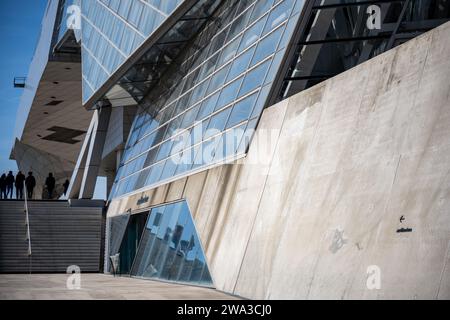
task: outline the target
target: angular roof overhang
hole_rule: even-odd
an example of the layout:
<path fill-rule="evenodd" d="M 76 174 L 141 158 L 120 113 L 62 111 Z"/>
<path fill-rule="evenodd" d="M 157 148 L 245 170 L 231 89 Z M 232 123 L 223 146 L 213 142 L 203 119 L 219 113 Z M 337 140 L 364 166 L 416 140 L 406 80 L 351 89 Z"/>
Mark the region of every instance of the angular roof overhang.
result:
<path fill-rule="evenodd" d="M 87 111 L 82 107 L 81 94 L 81 63 L 75 62 L 49 61 L 45 67 L 44 71 L 40 80 L 28 114 L 21 114 L 20 117 L 26 117 L 22 133 L 18 137 L 21 143 L 25 144 L 68 161 L 75 163 L 81 146 L 80 142 L 84 138 L 86 129 L 89 125 L 92 113 Z M 14 159 L 14 149 L 11 154 L 11 159 Z M 30 90 L 26 86 L 24 90 Z"/>

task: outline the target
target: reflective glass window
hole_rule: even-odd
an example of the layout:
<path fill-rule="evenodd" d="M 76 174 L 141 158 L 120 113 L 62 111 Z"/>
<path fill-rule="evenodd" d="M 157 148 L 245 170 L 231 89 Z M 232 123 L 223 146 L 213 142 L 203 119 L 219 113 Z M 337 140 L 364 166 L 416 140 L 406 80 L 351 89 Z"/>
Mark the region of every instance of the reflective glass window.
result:
<path fill-rule="evenodd" d="M 151 174 L 148 177 L 146 184 L 149 185 L 150 185 L 158 181 L 162 173 L 165 163 L 166 162 L 162 161 L 153 166 L 151 170 Z"/>
<path fill-rule="evenodd" d="M 248 97 L 235 104 L 232 111 L 229 119 L 226 128 L 228 128 L 232 127 L 249 118 L 254 106 L 257 97 L 257 93 L 255 93 Z"/>
<path fill-rule="evenodd" d="M 280 28 L 275 31 L 269 35 L 259 43 L 255 52 L 255 54 L 252 61 L 251 66 L 254 65 L 263 60 L 270 55 L 276 50 L 278 42 L 281 37 L 282 31 L 284 31 Z"/>
<path fill-rule="evenodd" d="M 252 44 L 256 42 L 259 38 L 265 23 L 266 18 L 260 20 L 245 32 L 241 43 L 239 48 L 239 52 L 243 51 L 244 49 L 248 47 Z"/>
<path fill-rule="evenodd" d="M 169 179 L 215 163 L 216 159 L 230 158 L 232 154 L 239 155 L 246 151 L 248 143 L 239 141 L 239 147 L 220 150 L 219 139 L 225 140 L 227 131 L 234 131 L 236 126 L 244 128 L 243 141 L 246 134 L 252 134 L 266 101 L 274 77 L 278 70 L 286 42 L 293 30 L 292 26 L 296 24 L 299 15 L 289 17 L 292 7 L 298 2 L 294 0 L 260 1 L 238 0 L 231 2 L 221 2 L 212 19 L 205 21 L 205 25 L 179 52 L 173 44 L 160 45 L 151 49 L 143 55 L 142 62 L 150 67 L 153 60 L 158 69 L 148 68 L 135 68 L 129 76 L 138 79 L 123 87 L 127 92 L 142 100 L 141 92 L 147 92 L 139 109 L 141 114 L 128 142 L 123 158 L 112 198 L 122 195 L 126 192 L 142 186 L 145 179 L 145 186 L 153 187 Z M 145 5 L 137 28 L 142 31 L 143 22 L 153 22 L 156 16 L 165 17 L 163 8 L 166 2 L 154 0 Z M 118 42 L 125 50 L 132 50 L 143 41 L 129 22 L 122 22 L 121 30 L 124 34 Z M 197 25 L 188 20 L 179 22 L 162 38 L 184 40 L 183 28 L 193 28 Z M 90 60 L 90 72 L 96 75 L 93 88 L 109 74 L 97 70 L 102 67 Z M 139 79 L 158 79 L 158 84 L 150 89 Z M 98 52 L 106 52 L 98 38 L 90 40 Z M 187 163 L 173 163 L 174 155 L 189 158 Z M 112 70 L 115 62 L 105 54 L 105 60 L 109 62 L 107 70 Z M 200 147 L 207 147 L 211 156 L 204 159 Z M 161 66 L 174 60 L 178 63 L 165 70 Z M 116 50 L 119 63 L 125 59 L 126 52 L 121 53 Z M 135 36 L 128 48 L 129 31 Z M 202 15 L 198 8 L 194 7 L 193 12 Z M 132 17 L 133 6 L 127 16 Z M 198 156 L 201 161 L 193 165 Z M 130 175 L 140 169 L 140 174 Z M 110 26 L 115 29 L 116 22 Z"/>
<path fill-rule="evenodd" d="M 264 29 L 263 34 L 264 35 L 269 32 L 276 27 L 286 20 L 289 16 L 289 14 L 292 10 L 292 4 L 294 0 L 284 0 L 284 1 L 275 7 L 270 14 L 268 18 L 268 20 Z"/>
<path fill-rule="evenodd" d="M 128 20 L 132 25 L 137 26 L 138 26 L 141 14 L 145 5 L 142 2 L 138 1 L 133 1 L 131 7 L 131 9 L 129 13 Z"/>
<path fill-rule="evenodd" d="M 273 4 L 274 0 L 258 0 L 255 5 L 251 16 L 250 21 L 254 21 L 261 16 L 267 12 Z"/>
<path fill-rule="evenodd" d="M 222 89 L 218 102 L 217 102 L 215 110 L 217 110 L 225 106 L 235 100 L 236 97 L 241 85 L 243 77 L 240 78 L 232 82 Z"/>
<path fill-rule="evenodd" d="M 205 117 L 209 115 L 213 112 L 216 105 L 217 101 L 219 97 L 219 93 L 217 93 L 204 100 L 203 102 L 200 110 L 196 118 L 197 120 L 201 120 L 205 118 Z"/>
<path fill-rule="evenodd" d="M 121 0 L 120 3 L 118 11 L 118 14 L 122 16 L 123 18 L 127 19 L 128 13 L 130 9 L 132 1 L 133 0 Z"/>
<path fill-rule="evenodd" d="M 255 49 L 255 47 L 253 47 L 243 53 L 242 55 L 235 59 L 233 63 L 229 73 L 227 77 L 227 80 L 231 80 L 238 76 L 240 74 L 247 70 L 249 64 L 251 59 L 252 59 Z"/>
<path fill-rule="evenodd" d="M 204 139 L 206 139 L 215 134 L 215 131 L 220 132 L 221 130 L 222 132 L 225 127 L 229 115 L 231 111 L 231 107 L 226 109 L 214 115 L 211 119 L 209 123 L 208 128 L 204 137 Z"/>
<path fill-rule="evenodd" d="M 239 97 L 244 95 L 250 92 L 260 86 L 263 82 L 271 61 L 269 60 L 258 66 L 247 74 L 244 81 L 240 91 L 239 93 Z"/>
<path fill-rule="evenodd" d="M 188 283 L 207 286 L 212 286 L 212 281 L 202 246 L 195 228 L 193 219 L 185 200 L 177 203 L 165 205 L 152 209 L 148 215 L 136 253 L 131 271 L 131 275 L 140 277 L 174 281 L 182 283 Z M 133 237 L 125 235 L 121 244 L 132 242 Z"/>
<path fill-rule="evenodd" d="M 211 79 L 207 92 L 208 94 L 213 92 L 221 86 L 224 82 L 226 78 L 226 76 L 230 67 L 230 64 L 229 64 L 226 66 L 216 73 L 215 73 Z"/>
<path fill-rule="evenodd" d="M 232 39 L 240 33 L 246 26 L 252 10 L 248 10 L 243 14 L 235 21 L 231 25 L 227 40 L 228 41 Z"/>
<path fill-rule="evenodd" d="M 218 65 L 221 65 L 227 62 L 234 57 L 237 51 L 238 47 L 240 43 L 241 38 L 239 37 L 238 37 L 230 43 L 223 49 L 221 57 L 219 60 Z"/>

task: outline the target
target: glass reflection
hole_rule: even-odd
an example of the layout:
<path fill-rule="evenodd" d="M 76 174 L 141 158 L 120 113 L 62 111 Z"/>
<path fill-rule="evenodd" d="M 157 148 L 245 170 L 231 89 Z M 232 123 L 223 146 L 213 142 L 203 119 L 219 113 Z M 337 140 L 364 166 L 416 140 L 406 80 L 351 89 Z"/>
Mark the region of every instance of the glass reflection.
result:
<path fill-rule="evenodd" d="M 130 275 L 147 278 L 153 278 L 188 283 L 193 283 L 208 286 L 212 286 L 212 280 L 207 266 L 205 257 L 197 234 L 195 229 L 193 220 L 188 207 L 186 201 L 179 202 L 158 207 L 151 210 L 136 255 Z M 129 241 L 124 238 L 124 242 Z"/>
<path fill-rule="evenodd" d="M 214 142 L 205 140 L 213 137 L 219 140 L 227 133 L 223 130 L 244 124 L 260 115 L 265 104 L 267 93 L 280 64 L 279 60 L 285 53 L 283 39 L 288 39 L 293 29 L 286 29 L 290 20 L 297 20 L 291 14 L 295 4 L 302 0 L 241 0 L 221 2 L 214 14 L 214 18 L 202 27 L 182 51 L 175 54 L 161 44 L 158 48 L 150 49 L 143 60 L 142 69 L 139 63 L 130 75 L 131 86 L 125 89 L 138 100 L 145 96 L 140 102 L 139 109 L 121 163 L 123 170 L 117 175 L 112 198 L 121 196 L 140 187 L 146 178 L 145 187 L 155 186 L 198 169 L 203 165 L 219 164 L 213 160 L 230 156 L 230 149 L 238 154 L 247 148 L 229 148 L 225 150 L 215 149 L 199 152 L 197 148 L 204 147 L 213 148 L 222 146 Z M 181 128 L 191 134 L 181 148 L 176 148 L 174 143 Z M 183 33 L 187 28 L 182 27 L 173 29 L 163 37 L 169 39 L 184 39 Z M 140 90 L 141 80 L 149 77 L 159 77 L 159 85 Z M 161 69 L 157 75 L 153 75 L 153 66 L 177 61 L 167 72 Z M 178 152 L 192 160 L 175 165 L 171 159 Z M 211 154 L 213 159 L 205 160 L 202 154 Z M 142 154 L 147 154 L 145 161 L 137 160 Z M 133 89 L 139 89 L 140 94 L 134 93 Z M 177 23 L 183 25 L 185 20 Z M 139 175 L 139 179 L 131 178 Z"/>

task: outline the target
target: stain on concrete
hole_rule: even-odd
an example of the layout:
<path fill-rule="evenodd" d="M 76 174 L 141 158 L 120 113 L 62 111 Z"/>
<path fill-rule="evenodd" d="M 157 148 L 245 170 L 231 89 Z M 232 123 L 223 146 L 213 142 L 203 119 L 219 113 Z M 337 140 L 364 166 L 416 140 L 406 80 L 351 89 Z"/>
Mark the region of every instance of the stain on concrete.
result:
<path fill-rule="evenodd" d="M 344 238 L 344 231 L 342 231 L 338 229 L 336 229 L 333 238 L 332 243 L 329 249 L 333 254 L 337 253 L 348 241 L 348 240 Z"/>

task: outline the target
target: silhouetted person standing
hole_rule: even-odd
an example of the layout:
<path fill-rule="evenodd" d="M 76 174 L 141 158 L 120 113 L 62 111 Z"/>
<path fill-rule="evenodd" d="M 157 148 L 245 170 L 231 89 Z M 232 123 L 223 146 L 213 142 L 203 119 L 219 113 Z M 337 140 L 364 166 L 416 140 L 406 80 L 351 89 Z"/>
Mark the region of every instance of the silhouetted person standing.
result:
<path fill-rule="evenodd" d="M 66 196 L 70 183 L 70 182 L 67 178 L 63 185 L 64 189 L 64 196 Z"/>
<path fill-rule="evenodd" d="M 6 178 L 6 186 L 7 188 L 6 192 L 8 198 L 8 195 L 11 199 L 13 198 L 14 186 L 15 179 L 13 174 L 10 170 Z"/>
<path fill-rule="evenodd" d="M 23 193 L 25 178 L 26 178 L 25 175 L 24 176 L 20 170 L 16 176 L 15 182 L 16 192 L 16 198 L 19 199 L 23 199 Z"/>
<path fill-rule="evenodd" d="M 6 190 L 6 176 L 7 175 L 3 174 L 2 175 L 0 178 L 0 199 L 7 199 Z"/>
<path fill-rule="evenodd" d="M 36 181 L 33 175 L 32 176 L 32 172 L 30 172 L 29 171 L 28 176 L 25 180 L 25 184 L 27 191 L 27 197 L 28 199 L 32 199 L 33 197 L 33 192 L 36 185 Z"/>
<path fill-rule="evenodd" d="M 46 179 L 45 184 L 47 188 L 49 196 L 49 199 L 52 199 L 53 197 L 53 193 L 55 186 L 56 183 L 55 178 L 54 178 L 52 173 L 49 173 L 49 175 Z"/>

